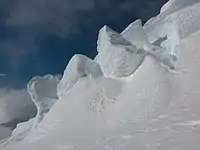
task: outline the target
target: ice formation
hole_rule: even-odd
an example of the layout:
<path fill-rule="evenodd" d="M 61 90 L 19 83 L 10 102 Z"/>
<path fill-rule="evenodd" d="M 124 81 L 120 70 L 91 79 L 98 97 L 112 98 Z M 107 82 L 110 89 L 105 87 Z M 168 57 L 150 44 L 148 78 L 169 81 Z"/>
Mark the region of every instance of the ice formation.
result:
<path fill-rule="evenodd" d="M 46 113 L 48 113 L 50 109 L 53 105 L 58 99 L 57 92 L 57 84 L 59 83 L 59 79 L 58 78 L 51 75 L 47 75 L 43 77 L 35 77 L 31 79 L 27 86 L 27 88 L 32 100 L 36 106 L 37 108 L 37 115 L 36 117 L 41 121 Z"/>
<path fill-rule="evenodd" d="M 80 79 L 89 75 L 93 75 L 91 76 L 96 77 L 103 75 L 102 74 L 99 64 L 93 60 L 83 55 L 77 54 L 75 55 L 74 55 L 67 66 L 67 67 L 64 72 L 64 74 L 62 78 L 60 84 L 59 82 L 57 89 L 58 87 L 58 91 L 57 93 L 59 98 L 66 96 L 70 88 L 72 88 L 75 83 Z"/>
<path fill-rule="evenodd" d="M 92 60 L 82 55 L 75 55 L 69 63 L 60 81 L 56 80 L 50 85 L 45 83 L 52 83 L 52 80 L 43 78 L 37 88 L 35 78 L 30 82 L 28 88 L 33 98 L 37 97 L 35 102 L 39 110 L 46 110 L 43 104 L 47 107 L 49 111 L 44 111 L 46 114 L 39 124 L 34 129 L 30 128 L 31 121 L 24 123 L 28 125 L 21 126 L 20 130 L 14 132 L 12 137 L 4 142 L 1 148 L 4 150 L 42 150 L 46 149 L 51 150 L 93 150 L 112 149 L 119 150 L 123 149 L 128 150 L 134 149 L 141 150 L 156 150 L 160 149 L 165 150 L 196 150 L 200 149 L 199 139 L 200 125 L 199 109 L 200 87 L 199 73 L 200 55 L 199 47 L 200 35 L 200 29 L 198 25 L 200 12 L 200 1 L 170 0 L 162 9 L 160 14 L 147 22 L 142 28 L 141 20 L 137 20 L 131 24 L 120 34 L 105 26 L 100 31 L 97 50 L 98 54 L 94 60 Z M 45 97 L 53 97 L 53 104 Z M 25 132 L 29 134 L 20 135 Z"/>
<path fill-rule="evenodd" d="M 173 2 L 175 6 L 171 6 L 169 9 L 174 9 L 174 13 L 168 13 L 168 9 L 156 17 L 152 19 L 149 20 L 143 27 L 147 35 L 148 41 L 152 43 L 156 41 L 158 38 L 167 36 L 167 40 L 164 41 L 161 45 L 162 47 L 166 49 L 172 53 L 174 53 L 175 47 L 180 44 L 181 41 L 190 35 L 194 33 L 200 29 L 199 24 L 200 13 L 199 9 L 200 1 L 198 0 L 191 0 L 193 1 L 184 0 L 182 1 L 176 0 Z M 179 6 L 185 8 L 183 9 L 179 9 L 178 10 Z"/>
<path fill-rule="evenodd" d="M 137 20 L 135 21 L 128 26 L 121 34 L 121 35 L 133 45 L 135 45 L 138 49 L 142 49 L 143 47 L 147 42 L 147 37 L 142 27 L 142 23 L 141 20 Z"/>
<path fill-rule="evenodd" d="M 98 51 L 98 55 L 95 59 L 100 65 L 104 76 L 107 77 L 119 78 L 128 76 L 134 72 L 137 69 L 144 59 L 145 53 L 142 49 L 138 49 L 135 45 L 133 45 L 119 34 L 111 29 L 107 26 L 104 26 L 100 31 L 99 35 L 97 51 Z"/>
<path fill-rule="evenodd" d="M 124 38 L 130 42 L 131 42 L 131 44 L 136 46 L 137 48 L 138 49 L 143 50 L 145 53 L 150 54 L 160 61 L 162 64 L 167 66 L 172 69 L 174 68 L 174 65 L 177 58 L 176 54 L 170 53 L 165 48 L 161 47 L 162 42 L 166 40 L 165 37 L 161 38 L 163 37 L 158 38 L 155 42 L 151 43 L 148 41 L 147 36 L 145 32 L 142 27 L 142 23 L 141 20 L 136 20 L 127 27 L 121 34 Z"/>

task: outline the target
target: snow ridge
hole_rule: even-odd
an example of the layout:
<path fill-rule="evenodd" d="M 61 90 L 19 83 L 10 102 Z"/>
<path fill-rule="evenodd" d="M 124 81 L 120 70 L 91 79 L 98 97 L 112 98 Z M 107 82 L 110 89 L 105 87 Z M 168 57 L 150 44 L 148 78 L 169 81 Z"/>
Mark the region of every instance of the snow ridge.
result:
<path fill-rule="evenodd" d="M 121 149 L 154 150 L 158 149 L 167 150 L 169 149 L 194 150 L 200 149 L 199 138 L 199 108 L 200 104 L 199 99 L 200 81 L 194 79 L 198 79 L 200 71 L 199 67 L 200 59 L 199 43 L 200 39 L 200 0 L 171 0 L 163 6 L 159 15 L 151 19 L 142 27 L 141 20 L 137 20 L 130 24 L 122 33 L 118 33 L 107 26 L 105 26 L 100 30 L 97 45 L 98 54 L 94 60 L 79 54 L 74 55 L 67 66 L 60 81 L 56 76 L 49 75 L 42 77 L 34 77 L 29 83 L 27 87 L 33 101 L 37 107 L 38 113 L 36 117 L 23 124 L 19 124 L 13 133 L 11 138 L 2 146 L 3 150 L 41 150 L 45 149 L 52 150 L 61 150 L 72 149 L 84 150 Z"/>

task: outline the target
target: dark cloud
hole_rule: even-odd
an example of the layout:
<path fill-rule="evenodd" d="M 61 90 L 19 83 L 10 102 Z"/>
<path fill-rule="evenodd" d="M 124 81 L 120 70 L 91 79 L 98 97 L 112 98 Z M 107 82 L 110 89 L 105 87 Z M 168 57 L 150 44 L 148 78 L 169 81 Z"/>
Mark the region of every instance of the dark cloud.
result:
<path fill-rule="evenodd" d="M 96 42 L 99 29 L 106 24 L 115 30 L 120 32 L 131 22 L 139 18 L 143 20 L 143 23 L 153 16 L 159 13 L 160 7 L 168 0 L 1 0 L 0 5 L 0 71 L 7 74 L 7 80 L 1 79 L 1 84 L 5 85 L 5 83 L 15 83 L 19 84 L 21 82 L 26 83 L 33 75 L 43 75 L 47 73 L 61 73 L 65 67 L 65 66 L 74 53 L 80 53 L 90 57 L 94 57 L 96 53 Z"/>
<path fill-rule="evenodd" d="M 7 25 L 16 26 L 37 26 L 41 27 L 51 33 L 64 37 L 68 36 L 74 33 L 79 29 L 80 21 L 84 21 L 84 19 L 88 19 L 88 13 L 95 13 L 99 12 L 100 13 L 98 17 L 104 17 L 112 19 L 119 17 L 120 14 L 125 13 L 132 13 L 134 17 L 135 15 L 139 17 L 144 20 L 146 20 L 158 10 L 165 0 L 105 0 L 33 0 L 35 1 L 29 0 L 16 0 L 14 4 L 9 12 L 9 16 L 6 21 Z M 100 16 L 101 14 L 105 14 L 105 16 Z"/>
<path fill-rule="evenodd" d="M 94 8 L 94 5 L 93 0 L 33 0 L 35 1 L 29 0 L 17 0 L 15 6 L 13 7 L 12 8 L 6 21 L 7 25 L 16 26 L 38 26 L 54 34 L 56 34 L 63 37 L 67 36 L 77 28 L 78 22 L 78 18 L 77 13 L 79 13 L 83 11 L 88 11 L 93 8 Z"/>
<path fill-rule="evenodd" d="M 8 61 L 9 59 L 9 64 L 17 68 L 18 67 L 23 63 L 23 59 L 27 57 L 27 55 L 35 53 L 38 51 L 38 47 L 35 45 L 35 41 L 36 33 L 30 30 L 26 31 L 25 29 L 16 28 L 9 28 L 9 30 L 4 37 L 0 41 L 0 54 L 7 58 Z"/>
<path fill-rule="evenodd" d="M 17 119 L 24 120 L 24 121 L 33 117 L 36 115 L 36 107 L 30 99 L 30 97 L 26 89 L 22 89 L 18 90 L 5 88 L 0 88 L 0 127 L 2 123 L 6 123 L 12 121 L 13 119 Z"/>

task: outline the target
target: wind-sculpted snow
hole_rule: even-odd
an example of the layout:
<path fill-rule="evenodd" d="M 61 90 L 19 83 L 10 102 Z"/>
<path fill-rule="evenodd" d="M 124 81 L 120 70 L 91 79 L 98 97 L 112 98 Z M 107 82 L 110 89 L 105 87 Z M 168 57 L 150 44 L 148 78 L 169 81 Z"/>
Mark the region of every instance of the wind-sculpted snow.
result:
<path fill-rule="evenodd" d="M 161 9 L 161 13 L 167 13 L 169 16 L 169 14 L 181 9 L 182 9 L 188 6 L 191 6 L 199 2 L 200 2 L 200 0 L 169 0 Z"/>
<path fill-rule="evenodd" d="M 119 34 L 108 27 L 104 26 L 100 31 L 99 35 L 98 44 L 98 49 L 97 47 L 98 54 L 95 60 L 100 64 L 102 72 L 105 77 L 112 77 L 116 78 L 125 77 L 131 74 L 139 67 L 142 62 L 144 58 L 146 53 L 142 49 L 138 49 L 135 45 L 133 45 Z"/>
<path fill-rule="evenodd" d="M 4 150 L 101 150 L 185 150 L 199 150 L 200 127 L 200 80 L 198 80 L 200 72 L 200 49 L 199 51 L 200 32 L 197 27 L 200 3 L 189 7 L 185 7 L 174 13 L 157 23 L 147 24 L 142 30 L 141 22 L 138 20 L 125 29 L 125 31 L 119 34 L 105 26 L 100 32 L 98 43 L 98 54 L 95 61 L 81 55 L 75 55 L 70 61 L 58 86 L 59 98 L 39 124 L 33 129 L 29 126 L 37 117 L 25 123 L 28 124 L 19 130 L 30 134 L 16 134 L 24 132 L 14 132 L 12 137 L 0 147 Z M 38 91 L 45 97 L 52 94 L 51 92 L 43 93 L 47 87 Z M 165 6 L 163 13 L 172 8 L 172 3 L 171 6 Z M 51 88 L 56 89 L 57 85 L 56 83 Z M 163 64 L 171 68 L 163 67 Z M 137 58 L 133 62 L 132 58 Z M 189 10 L 193 15 L 190 16 Z M 126 51 L 128 47 L 130 51 Z"/>
<path fill-rule="evenodd" d="M 16 90 L 12 89 L 1 89 L 0 92 L 0 143 L 3 138 L 7 138 L 11 135 L 12 131 L 17 125 L 18 123 L 26 121 L 30 118 L 34 117 L 36 113 L 36 108 L 34 104 L 31 100 L 29 95 L 27 91 L 23 89 Z"/>
<path fill-rule="evenodd" d="M 169 72 L 166 68 L 161 66 L 156 59 L 152 56 L 147 55 L 143 63 L 131 77 L 128 84 L 127 84 L 122 88 L 122 92 L 115 99 L 119 102 L 111 108 L 107 114 L 106 112 L 106 117 L 109 125 L 110 124 L 118 124 L 116 123 L 121 121 L 119 120 L 124 120 L 124 119 L 128 121 L 138 122 L 143 120 L 147 120 L 147 118 L 151 118 L 153 116 L 155 117 L 157 112 L 159 112 L 168 105 L 171 99 L 170 97 L 172 93 L 171 92 L 170 81 L 169 76 Z"/>
<path fill-rule="evenodd" d="M 142 23 L 141 20 L 137 20 L 135 21 L 128 26 L 121 34 L 121 35 L 133 45 L 135 45 L 138 49 L 142 49 L 143 47 L 147 42 L 147 37 L 142 27 Z"/>
<path fill-rule="evenodd" d="M 159 39 L 159 38 L 167 36 L 167 40 L 163 41 L 164 42 L 160 45 L 164 48 L 174 54 L 174 50 L 176 46 L 180 44 L 181 41 L 190 35 L 196 32 L 200 29 L 199 22 L 200 24 L 200 13 L 199 6 L 200 8 L 200 3 L 196 3 L 195 5 L 189 6 L 183 9 L 178 10 L 168 15 L 164 16 L 165 12 L 164 12 L 160 14 L 150 21 L 146 23 L 143 27 L 147 35 L 148 41 L 152 43 Z"/>
<path fill-rule="evenodd" d="M 68 92 L 79 79 L 88 75 L 92 75 L 94 77 L 101 76 L 102 74 L 101 69 L 98 63 L 83 55 L 74 55 L 67 66 L 66 70 L 64 72 L 63 78 L 62 78 L 60 83 L 58 85 L 58 97 L 61 98 L 70 92 Z"/>
<path fill-rule="evenodd" d="M 47 75 L 43 77 L 38 77 L 38 76 L 31 79 L 27 86 L 27 88 L 32 100 L 35 104 L 37 108 L 38 113 L 37 114 L 37 118 L 41 121 L 46 113 L 48 113 L 48 112 L 53 105 L 58 99 L 57 92 L 57 84 L 59 83 L 59 79 L 58 78 L 51 75 Z"/>
<path fill-rule="evenodd" d="M 131 42 L 131 44 L 136 46 L 137 48 L 142 50 L 149 54 L 150 54 L 156 58 L 161 63 L 164 65 L 168 66 L 169 68 L 174 69 L 174 65 L 177 59 L 177 57 L 176 55 L 172 53 L 172 54 L 164 48 L 161 47 L 163 41 L 164 42 L 167 38 L 168 37 L 159 38 L 153 43 L 148 42 L 146 33 L 143 31 L 141 20 L 136 20 L 136 21 L 130 24 L 121 34 L 124 38 L 130 42 Z"/>

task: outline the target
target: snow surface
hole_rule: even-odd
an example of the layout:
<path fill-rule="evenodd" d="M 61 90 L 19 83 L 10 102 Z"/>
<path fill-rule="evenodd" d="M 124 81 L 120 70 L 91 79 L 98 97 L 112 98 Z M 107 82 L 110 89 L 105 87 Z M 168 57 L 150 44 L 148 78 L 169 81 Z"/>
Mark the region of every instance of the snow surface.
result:
<path fill-rule="evenodd" d="M 68 65 L 61 80 L 58 85 L 54 84 L 52 88 L 57 90 L 58 99 L 43 119 L 34 129 L 29 126 L 37 117 L 25 123 L 26 125 L 21 127 L 19 134 L 15 134 L 1 145 L 1 150 L 106 150 L 200 150 L 200 145 L 199 141 L 200 137 L 200 80 L 198 80 L 200 70 L 199 66 L 200 62 L 200 50 L 199 52 L 200 31 L 197 25 L 200 18 L 198 19 L 200 4 L 197 3 L 187 7 L 185 3 L 177 0 L 181 8 L 170 14 L 165 18 L 160 19 L 163 13 L 173 8 L 173 3 L 166 5 L 158 16 L 148 22 L 142 29 L 139 21 L 134 22 L 120 34 L 117 33 L 106 26 L 101 29 L 98 41 L 98 54 L 94 61 L 82 55 L 75 55 Z M 36 95 L 45 90 L 49 91 L 44 97 L 48 96 L 52 94 L 48 85 L 36 94 Z M 164 64 L 170 67 L 171 59 L 174 59 L 173 66 L 173 70 L 162 65 Z M 132 53 L 126 51 L 127 47 L 134 52 Z M 144 53 L 137 53 L 141 48 Z M 158 53 L 152 53 L 155 48 Z M 131 41 L 131 34 L 133 37 L 134 41 Z M 192 13 L 192 17 L 186 17 Z M 137 39 L 136 33 L 139 34 Z"/>

